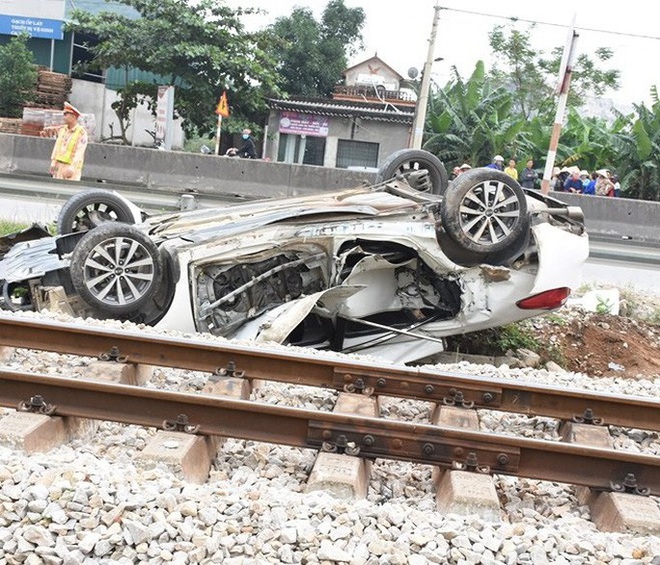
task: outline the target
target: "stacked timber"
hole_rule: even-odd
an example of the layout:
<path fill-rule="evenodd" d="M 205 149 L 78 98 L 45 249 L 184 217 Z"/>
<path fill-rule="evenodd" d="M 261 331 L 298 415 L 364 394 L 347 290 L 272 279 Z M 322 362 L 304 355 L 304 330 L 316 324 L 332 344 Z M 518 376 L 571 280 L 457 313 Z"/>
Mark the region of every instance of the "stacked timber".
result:
<path fill-rule="evenodd" d="M 37 83 L 34 88 L 34 99 L 29 108 L 23 108 L 23 119 L 16 119 L 0 117 L 0 133 L 12 133 L 28 135 L 38 135 L 44 126 L 51 125 L 56 125 L 61 118 L 61 113 L 64 103 L 69 97 L 72 87 L 72 80 L 68 75 L 50 71 L 44 67 L 38 67 Z"/>
<path fill-rule="evenodd" d="M 22 119 L 18 118 L 12 118 L 0 117 L 0 133 L 20 134 L 22 129 Z"/>
<path fill-rule="evenodd" d="M 71 92 L 72 84 L 71 78 L 65 74 L 53 72 L 43 68 L 39 68 L 36 89 L 36 97 L 34 107 L 48 108 L 61 110 L 65 101 L 67 100 Z"/>
<path fill-rule="evenodd" d="M 64 103 L 69 97 L 72 86 L 71 78 L 65 74 L 53 72 L 43 67 L 39 67 L 34 101 L 30 106 L 23 109 L 22 125 L 20 134 L 38 136 L 44 126 L 57 125 L 63 123 L 62 110 Z"/>

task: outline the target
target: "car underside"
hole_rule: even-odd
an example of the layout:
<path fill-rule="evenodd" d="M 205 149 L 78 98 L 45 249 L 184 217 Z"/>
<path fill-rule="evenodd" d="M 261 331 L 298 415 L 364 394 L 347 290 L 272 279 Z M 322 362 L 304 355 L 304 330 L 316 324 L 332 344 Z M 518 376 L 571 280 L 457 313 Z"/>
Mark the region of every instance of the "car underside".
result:
<path fill-rule="evenodd" d="M 11 310 L 57 309 L 78 316 L 109 317 L 186 331 L 204 331 L 223 337 L 294 344 L 347 352 L 363 352 L 397 361 L 413 361 L 442 350 L 444 336 L 501 325 L 559 307 L 579 280 L 579 269 L 588 254 L 588 242 L 580 213 L 486 169 L 474 171 L 440 195 L 421 193 L 399 177 L 374 186 L 279 201 L 267 201 L 141 218 L 119 194 L 115 210 L 109 195 L 100 194 L 104 209 L 90 193 L 63 209 L 59 229 L 63 232 L 54 237 L 35 228 L 0 239 L 6 253 L 0 262 L 3 308 Z"/>

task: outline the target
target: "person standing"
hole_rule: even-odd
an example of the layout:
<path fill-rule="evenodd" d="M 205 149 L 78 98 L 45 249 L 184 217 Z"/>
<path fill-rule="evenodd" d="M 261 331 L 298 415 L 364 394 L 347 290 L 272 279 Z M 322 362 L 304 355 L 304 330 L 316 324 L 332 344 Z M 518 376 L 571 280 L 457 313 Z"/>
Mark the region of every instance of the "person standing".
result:
<path fill-rule="evenodd" d="M 514 159 L 510 159 L 508 165 L 504 170 L 505 173 L 509 176 L 515 180 L 518 180 L 518 172 L 516 166 L 516 162 Z"/>
<path fill-rule="evenodd" d="M 606 169 L 602 169 L 595 172 L 598 175 L 595 186 L 595 194 L 598 196 L 614 196 L 615 192 L 615 187 L 614 183 L 610 180 L 610 171 Z"/>
<path fill-rule="evenodd" d="M 525 188 L 535 188 L 536 182 L 538 178 L 538 174 L 533 167 L 534 163 L 532 159 L 529 159 L 526 164 L 526 166 L 523 170 L 520 177 L 521 186 Z"/>
<path fill-rule="evenodd" d="M 618 175 L 614 174 L 616 175 L 612 175 L 611 180 L 614 186 L 614 191 L 613 195 L 614 197 L 618 197 L 620 196 L 621 186 L 620 181 Z"/>
<path fill-rule="evenodd" d="M 504 164 L 503 166 L 504 161 L 503 157 L 500 155 L 496 155 L 493 159 L 492 163 L 485 167 L 490 168 L 502 171 L 504 168 Z"/>
<path fill-rule="evenodd" d="M 554 167 L 553 169 L 551 181 L 552 190 L 558 192 L 563 191 L 563 182 L 564 180 L 561 176 L 561 172 L 559 167 Z"/>
<path fill-rule="evenodd" d="M 587 173 L 586 178 L 583 178 L 583 194 L 588 195 L 595 195 L 595 188 L 597 175 L 594 173 L 590 176 L 587 171 L 582 171 Z"/>
<path fill-rule="evenodd" d="M 80 181 L 84 162 L 84 157 L 88 142 L 88 137 L 85 128 L 77 122 L 82 112 L 65 101 L 63 111 L 65 125 L 45 127 L 39 134 L 43 137 L 57 137 L 51 155 L 50 173 L 53 178 L 76 181 Z"/>
<path fill-rule="evenodd" d="M 464 163 L 460 166 L 455 166 L 453 169 L 453 176 L 452 180 L 459 176 L 461 174 L 472 168 L 469 164 L 465 163 Z"/>

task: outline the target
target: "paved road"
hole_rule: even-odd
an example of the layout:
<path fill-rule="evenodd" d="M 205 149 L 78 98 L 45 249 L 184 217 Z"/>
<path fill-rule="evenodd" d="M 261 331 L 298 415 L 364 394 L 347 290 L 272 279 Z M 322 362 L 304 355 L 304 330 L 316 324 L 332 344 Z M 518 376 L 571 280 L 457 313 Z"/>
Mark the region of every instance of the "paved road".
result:
<path fill-rule="evenodd" d="M 0 200 L 0 219 L 20 223 L 45 223 L 47 224 L 56 220 L 61 204 L 55 203 L 51 200 L 40 199 L 36 197 L 34 199 L 15 197 L 17 198 L 3 197 Z"/>
<path fill-rule="evenodd" d="M 55 220 L 61 204 L 74 194 L 87 189 L 97 189 L 116 190 L 140 207 L 151 213 L 156 213 L 181 209 L 182 194 L 191 195 L 180 190 L 169 189 L 165 188 L 160 190 L 137 185 L 85 182 L 75 183 L 64 181 L 56 181 L 44 176 L 24 176 L 0 174 L 0 219 L 11 220 L 18 220 L 22 217 L 27 221 L 36 221 L 49 222 Z M 198 199 L 197 204 L 201 207 L 244 201 L 249 199 L 237 194 L 220 194 L 214 195 L 206 194 Z"/>
<path fill-rule="evenodd" d="M 583 284 L 597 285 L 611 285 L 619 287 L 630 287 L 642 291 L 660 295 L 660 265 L 657 261 L 653 264 L 645 263 L 634 264 L 617 260 L 607 260 L 596 258 L 590 258 L 583 268 L 582 273 Z"/>

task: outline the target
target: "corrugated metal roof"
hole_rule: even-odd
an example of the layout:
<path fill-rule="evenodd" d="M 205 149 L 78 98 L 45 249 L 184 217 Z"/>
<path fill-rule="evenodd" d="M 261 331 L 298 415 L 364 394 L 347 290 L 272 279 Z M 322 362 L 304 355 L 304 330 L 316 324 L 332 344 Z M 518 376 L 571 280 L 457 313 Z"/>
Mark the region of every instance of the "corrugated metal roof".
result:
<path fill-rule="evenodd" d="M 294 111 L 311 114 L 342 117 L 359 117 L 366 119 L 410 124 L 413 120 L 414 108 L 408 107 L 397 107 L 391 103 L 381 104 L 376 104 L 364 102 L 308 98 L 292 98 L 290 99 L 269 99 L 268 104 L 271 109 Z"/>

